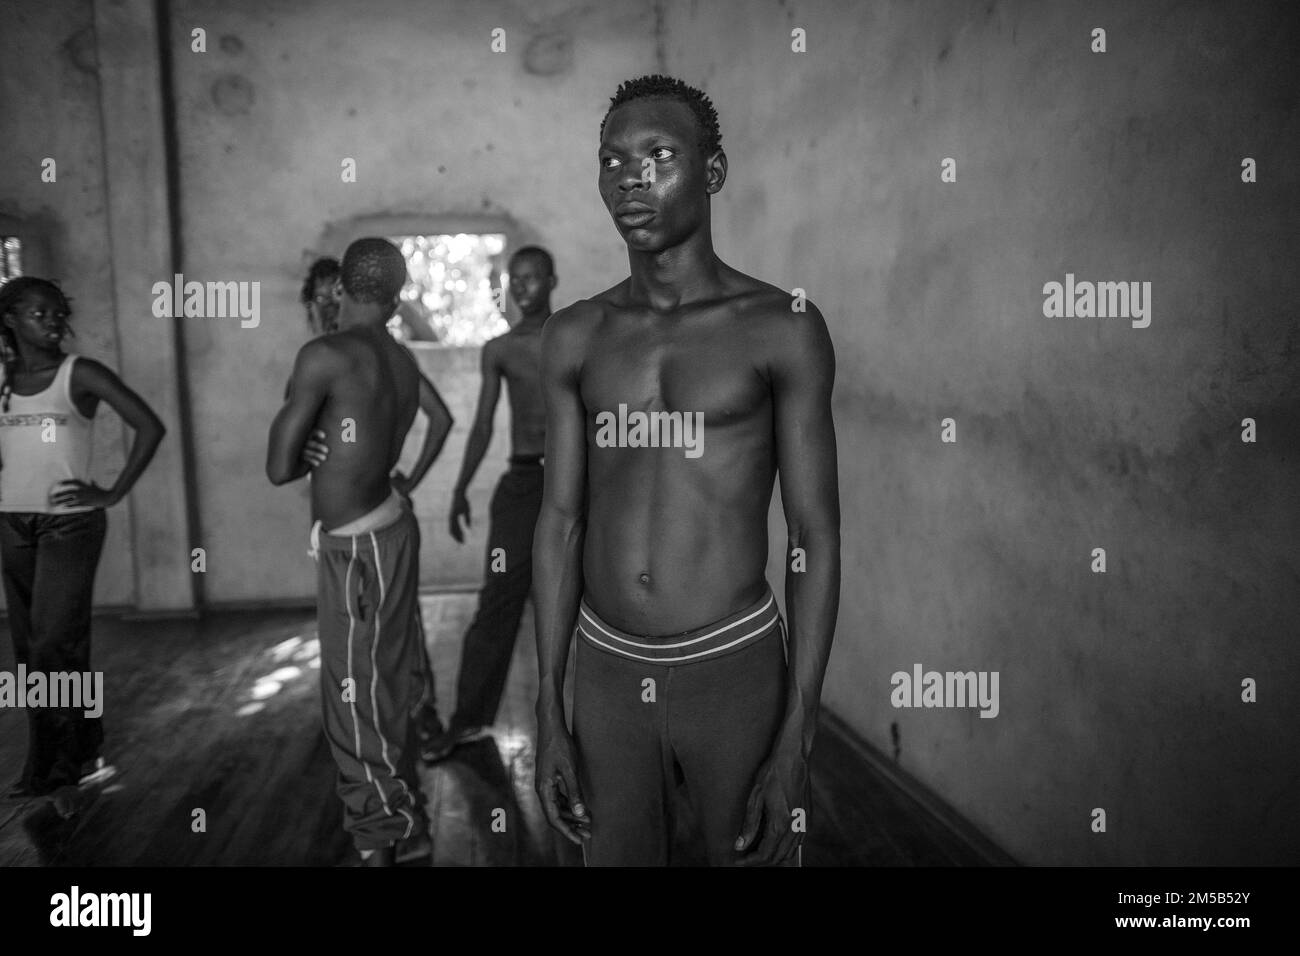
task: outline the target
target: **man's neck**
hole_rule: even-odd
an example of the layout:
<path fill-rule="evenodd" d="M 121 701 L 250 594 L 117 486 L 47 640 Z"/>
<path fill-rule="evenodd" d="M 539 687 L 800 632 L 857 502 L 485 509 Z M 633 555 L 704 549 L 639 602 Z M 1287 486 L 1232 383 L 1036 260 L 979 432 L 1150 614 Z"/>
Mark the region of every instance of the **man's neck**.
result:
<path fill-rule="evenodd" d="M 381 306 L 372 306 L 367 304 L 362 306 L 341 307 L 338 314 L 337 325 L 339 331 L 367 327 L 384 327 L 391 316 L 392 312 Z"/>
<path fill-rule="evenodd" d="M 551 314 L 551 310 L 548 305 L 531 312 L 521 313 L 521 318 L 515 329 L 524 332 L 539 331 Z"/>
<path fill-rule="evenodd" d="M 722 264 L 714 252 L 709 231 L 703 230 L 678 245 L 655 252 L 645 252 L 629 249 L 630 284 L 629 295 L 634 303 L 645 304 L 656 311 L 669 311 L 685 303 L 715 297 L 721 284 Z"/>

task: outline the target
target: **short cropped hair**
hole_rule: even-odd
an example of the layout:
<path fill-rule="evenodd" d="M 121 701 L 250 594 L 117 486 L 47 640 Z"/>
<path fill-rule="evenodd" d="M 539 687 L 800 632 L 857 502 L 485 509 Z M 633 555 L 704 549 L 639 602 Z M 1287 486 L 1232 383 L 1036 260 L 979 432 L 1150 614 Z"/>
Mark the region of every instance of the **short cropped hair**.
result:
<path fill-rule="evenodd" d="M 386 303 L 396 299 L 407 280 L 406 261 L 398 248 L 388 240 L 378 237 L 365 237 L 350 244 L 345 252 L 341 266 L 340 276 L 344 290 L 354 301 L 367 303 Z"/>
<path fill-rule="evenodd" d="M 548 274 L 554 275 L 554 261 L 552 255 L 545 248 L 535 245 L 528 245 L 520 248 L 511 255 L 509 262 L 512 264 L 521 257 L 528 256 L 535 256 L 544 262 Z"/>
<path fill-rule="evenodd" d="M 699 145 L 707 156 L 720 149 L 721 137 L 717 113 L 709 97 L 702 91 L 678 79 L 658 74 L 653 74 L 625 81 L 619 86 L 601 123 L 600 130 L 601 136 L 609 116 L 614 110 L 625 103 L 644 98 L 656 98 L 667 99 L 682 103 L 689 107 L 694 115 L 700 134 Z"/>

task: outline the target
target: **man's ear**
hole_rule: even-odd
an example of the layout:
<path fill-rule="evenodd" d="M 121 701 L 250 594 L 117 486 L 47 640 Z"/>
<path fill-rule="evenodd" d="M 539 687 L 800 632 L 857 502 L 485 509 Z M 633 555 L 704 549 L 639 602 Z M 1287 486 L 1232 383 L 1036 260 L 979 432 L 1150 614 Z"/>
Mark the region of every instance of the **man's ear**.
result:
<path fill-rule="evenodd" d="M 706 190 L 710 195 L 719 192 L 726 180 L 728 165 L 725 152 L 720 148 L 706 160 Z"/>
<path fill-rule="evenodd" d="M 553 273 L 549 276 L 548 285 L 548 289 L 555 289 L 557 282 L 557 276 Z"/>

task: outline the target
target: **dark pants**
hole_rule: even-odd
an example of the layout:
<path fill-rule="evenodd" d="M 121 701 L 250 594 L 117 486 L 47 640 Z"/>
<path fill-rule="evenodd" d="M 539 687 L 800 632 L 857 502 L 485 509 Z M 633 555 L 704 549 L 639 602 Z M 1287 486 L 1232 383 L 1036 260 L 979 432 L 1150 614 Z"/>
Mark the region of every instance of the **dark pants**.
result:
<path fill-rule="evenodd" d="M 582 845 L 587 866 L 666 866 L 672 863 L 679 815 L 695 821 L 693 847 L 711 865 L 733 865 L 741 859 L 733 847 L 744 823 L 747 804 L 760 767 L 769 755 L 786 710 L 787 677 L 783 624 L 776 624 L 764 636 L 733 651 L 673 665 L 631 659 L 602 649 L 583 637 L 576 637 L 573 715 L 573 734 L 578 751 L 581 789 L 591 820 L 590 838 Z M 710 627 L 663 639 L 662 643 L 679 646 L 714 629 Z M 612 630 L 602 623 L 598 635 L 607 640 Z M 798 856 L 784 865 L 798 865 Z"/>
<path fill-rule="evenodd" d="M 70 514 L 0 513 L 0 554 L 9 625 L 17 664 L 25 664 L 29 672 L 89 672 L 93 583 L 106 532 L 106 514 L 102 509 Z M 98 758 L 103 735 L 101 718 L 87 718 L 81 708 L 27 708 L 29 739 L 26 761 L 19 782 L 40 794 L 64 785 L 77 784 L 83 763 Z"/>
<path fill-rule="evenodd" d="M 479 596 L 477 612 L 465 636 L 457 685 L 457 708 L 449 726 L 453 730 L 493 724 L 502 696 L 532 578 L 532 551 L 534 531 L 540 512 L 545 474 L 541 464 L 513 463 L 500 480 L 491 500 L 486 579 Z"/>
<path fill-rule="evenodd" d="M 337 791 L 344 804 L 344 824 L 359 850 L 384 848 L 427 829 L 416 769 L 416 725 L 412 717 L 427 688 L 428 666 L 419 622 L 418 585 L 419 528 L 413 515 L 405 505 L 399 518 L 388 526 L 352 537 L 320 533 L 317 545 L 317 617 L 321 656 L 322 715 L 325 732 L 338 768 Z"/>

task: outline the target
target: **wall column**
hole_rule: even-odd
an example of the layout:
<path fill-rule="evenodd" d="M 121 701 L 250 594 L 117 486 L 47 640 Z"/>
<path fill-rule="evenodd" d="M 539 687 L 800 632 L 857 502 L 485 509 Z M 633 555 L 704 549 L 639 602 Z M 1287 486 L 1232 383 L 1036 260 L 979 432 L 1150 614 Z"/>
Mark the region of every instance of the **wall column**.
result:
<path fill-rule="evenodd" d="M 168 175 L 158 21 L 153 0 L 94 0 L 94 21 L 99 64 L 100 96 L 114 309 L 119 345 L 119 373 L 157 412 L 168 432 L 156 455 L 125 503 L 131 527 L 136 607 L 142 614 L 187 611 L 195 608 L 183 435 L 186 425 L 181 400 L 177 330 L 173 320 L 153 316 L 151 285 L 173 277 L 172 210 L 168 197 Z"/>

